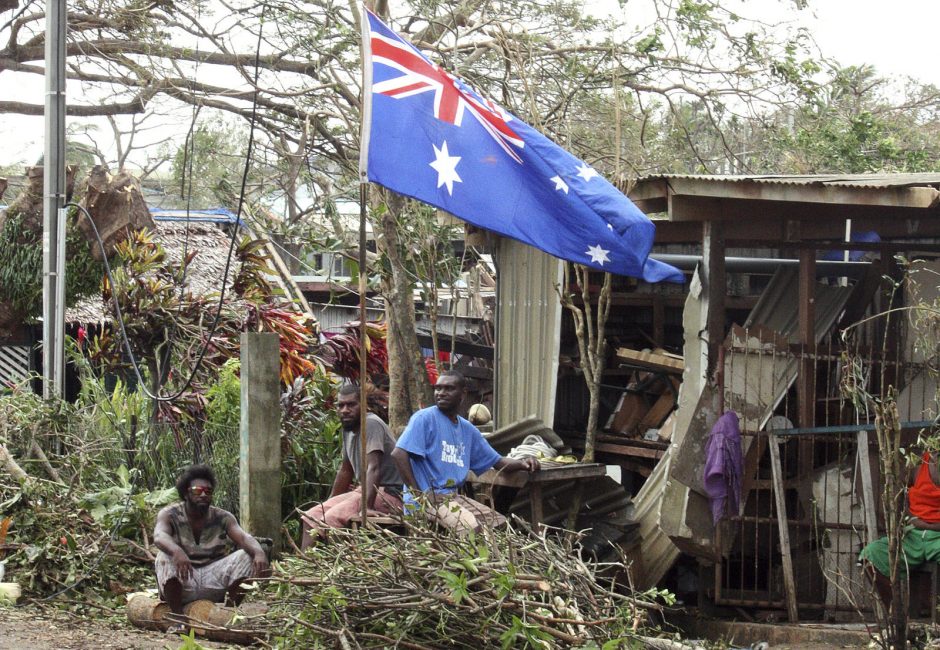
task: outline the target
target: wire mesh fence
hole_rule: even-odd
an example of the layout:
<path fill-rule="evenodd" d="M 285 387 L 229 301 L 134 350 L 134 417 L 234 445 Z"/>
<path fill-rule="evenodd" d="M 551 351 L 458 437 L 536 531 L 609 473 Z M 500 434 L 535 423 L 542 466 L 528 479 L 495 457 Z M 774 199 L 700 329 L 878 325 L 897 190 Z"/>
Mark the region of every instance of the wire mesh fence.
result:
<path fill-rule="evenodd" d="M 725 351 L 722 382 L 723 408 L 739 413 L 743 440 L 744 464 L 741 509 L 718 529 L 718 546 L 722 554 L 715 575 L 714 593 L 716 604 L 787 610 L 789 601 L 794 602 L 801 618 L 853 619 L 872 609 L 870 584 L 857 561 L 860 548 L 882 534 L 884 520 L 874 414 L 847 397 L 846 385 L 867 395 L 882 396 L 895 389 L 906 444 L 914 446 L 920 433 L 933 428 L 936 415 L 937 377 L 907 337 L 871 330 L 846 342 L 834 335 L 815 347 L 801 346 L 760 327 L 734 330 Z"/>

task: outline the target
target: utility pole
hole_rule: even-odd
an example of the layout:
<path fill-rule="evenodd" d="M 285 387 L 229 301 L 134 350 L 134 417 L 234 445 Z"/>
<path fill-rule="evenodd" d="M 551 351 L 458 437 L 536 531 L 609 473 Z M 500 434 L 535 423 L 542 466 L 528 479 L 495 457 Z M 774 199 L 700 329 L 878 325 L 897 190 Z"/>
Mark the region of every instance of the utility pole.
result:
<path fill-rule="evenodd" d="M 43 245 L 43 392 L 45 400 L 63 396 L 64 381 L 65 235 L 65 212 L 64 208 L 66 188 L 65 159 L 66 80 L 65 67 L 67 21 L 67 0 L 48 0 L 47 5 L 45 56 L 45 135 L 44 158 Z"/>

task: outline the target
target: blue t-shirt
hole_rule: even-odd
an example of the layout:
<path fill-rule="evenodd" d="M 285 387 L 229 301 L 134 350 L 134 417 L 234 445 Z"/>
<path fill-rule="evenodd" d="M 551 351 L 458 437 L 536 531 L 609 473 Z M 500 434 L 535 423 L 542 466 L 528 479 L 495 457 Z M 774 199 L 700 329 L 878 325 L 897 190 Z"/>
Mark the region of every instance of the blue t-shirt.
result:
<path fill-rule="evenodd" d="M 411 467 L 417 484 L 422 491 L 432 490 L 436 493 L 451 493 L 463 484 L 469 471 L 479 474 L 493 467 L 502 458 L 483 437 L 479 430 L 464 418 L 458 416 L 456 423 L 442 413 L 436 405 L 415 412 L 395 445 L 410 454 Z M 405 505 L 414 505 L 414 499 L 406 486 L 404 494 Z"/>

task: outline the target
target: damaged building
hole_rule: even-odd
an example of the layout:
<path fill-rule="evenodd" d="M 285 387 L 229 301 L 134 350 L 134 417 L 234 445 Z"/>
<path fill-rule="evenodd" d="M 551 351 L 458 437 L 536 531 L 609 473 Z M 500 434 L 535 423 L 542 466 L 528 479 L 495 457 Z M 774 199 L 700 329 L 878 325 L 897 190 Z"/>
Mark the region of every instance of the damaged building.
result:
<path fill-rule="evenodd" d="M 940 174 L 852 176 L 660 176 L 641 179 L 628 189 L 631 199 L 657 223 L 655 255 L 687 273 L 686 285 L 648 285 L 630 278 L 615 278 L 606 333 L 609 355 L 602 383 L 597 458 L 633 501 L 627 506 L 634 526 L 618 542 L 634 558 L 632 581 L 642 588 L 664 583 L 703 606 L 734 608 L 752 615 L 793 620 L 848 620 L 866 616 L 873 604 L 856 560 L 861 546 L 884 533 L 874 415 L 852 401 L 852 390 L 878 396 L 895 388 L 904 437 L 910 442 L 935 426 L 937 383 L 919 320 L 900 310 L 880 317 L 886 310 L 937 300 L 940 248 Z M 500 240 L 495 257 L 499 265 L 495 394 L 497 430 L 534 416 L 576 453 L 583 447 L 587 397 L 571 321 L 563 312 L 556 291 L 562 280 L 560 261 L 511 240 Z M 721 414 L 734 412 L 740 435 L 740 462 L 706 477 L 709 438 Z M 717 507 L 710 482 L 736 486 Z M 602 509 L 621 497 L 592 495 Z"/>

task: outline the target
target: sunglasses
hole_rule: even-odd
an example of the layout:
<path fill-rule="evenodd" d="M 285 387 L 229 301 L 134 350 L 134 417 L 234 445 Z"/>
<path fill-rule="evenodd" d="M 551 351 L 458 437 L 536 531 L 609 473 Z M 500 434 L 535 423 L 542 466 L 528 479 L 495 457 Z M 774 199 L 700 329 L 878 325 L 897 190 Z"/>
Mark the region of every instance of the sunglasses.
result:
<path fill-rule="evenodd" d="M 213 493 L 213 488 L 204 486 L 191 486 L 189 489 L 190 493 L 195 496 L 199 496 L 204 495 L 211 496 Z"/>

